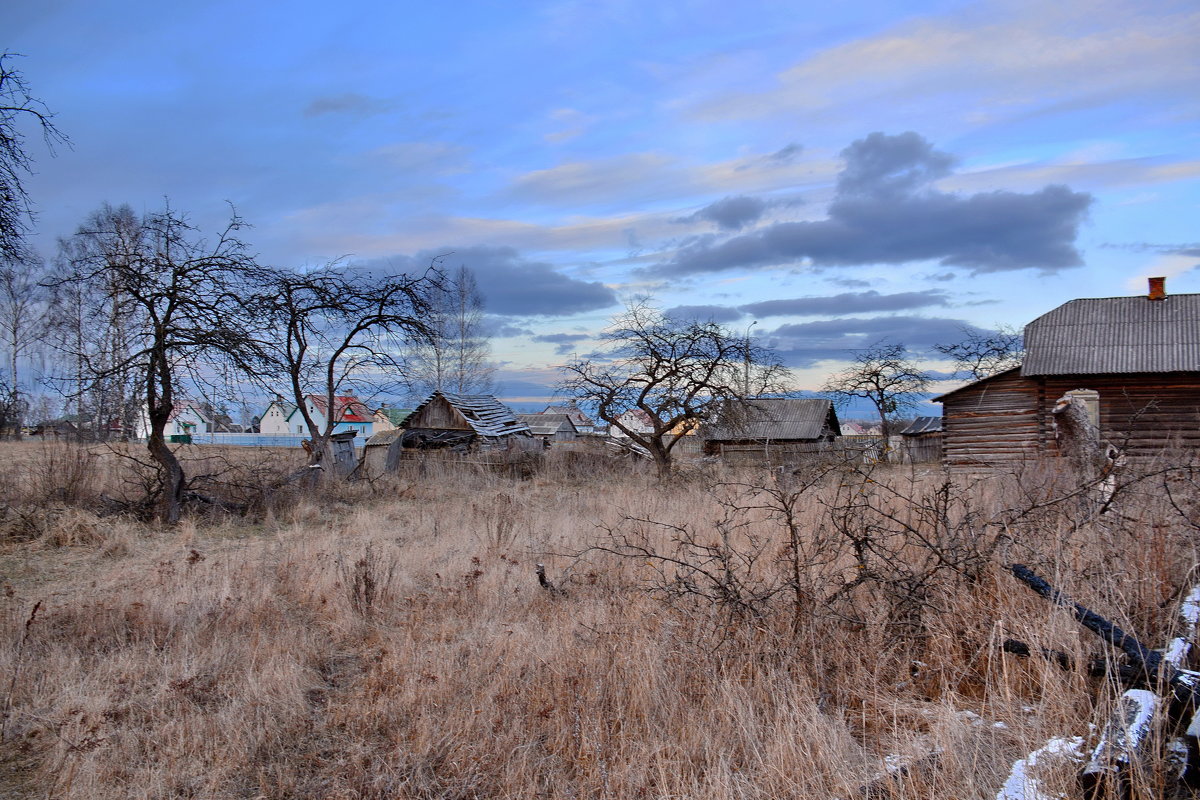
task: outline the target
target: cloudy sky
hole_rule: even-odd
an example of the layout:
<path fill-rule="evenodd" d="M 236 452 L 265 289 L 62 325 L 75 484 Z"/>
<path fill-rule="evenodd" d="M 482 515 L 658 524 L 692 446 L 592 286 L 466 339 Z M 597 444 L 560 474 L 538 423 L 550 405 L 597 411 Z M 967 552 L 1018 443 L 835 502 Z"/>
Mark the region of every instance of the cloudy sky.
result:
<path fill-rule="evenodd" d="M 265 262 L 314 266 L 336 258 L 409 270 L 440 254 L 475 270 L 487 299 L 505 396 L 541 397 L 563 359 L 595 349 L 594 337 L 629 298 L 646 295 L 678 313 L 716 319 L 777 348 L 796 369 L 801 388 L 815 389 L 853 350 L 880 340 L 901 341 L 921 357 L 968 325 L 1021 324 L 1071 298 L 1142 293 L 1148 275 L 1167 275 L 1169 292 L 1200 292 L 1200 10 L 1194 2 L 870 2 L 852 3 L 633 1 L 398 3 L 185 3 L 42 0 L 2 4 L 0 41 L 73 144 L 52 158 L 34 142 L 38 173 L 28 185 L 39 212 L 35 243 L 45 254 L 103 201 L 153 211 L 167 198 L 202 226 L 215 227 L 231 203 L 255 226 L 249 237 Z"/>

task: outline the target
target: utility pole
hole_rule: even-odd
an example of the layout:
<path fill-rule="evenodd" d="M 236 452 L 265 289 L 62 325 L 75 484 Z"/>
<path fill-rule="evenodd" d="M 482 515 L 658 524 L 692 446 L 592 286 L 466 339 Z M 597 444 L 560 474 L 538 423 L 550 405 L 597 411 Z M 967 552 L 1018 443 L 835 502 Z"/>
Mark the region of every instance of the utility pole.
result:
<path fill-rule="evenodd" d="M 757 320 L 753 320 L 747 327 L 745 337 L 743 384 L 743 397 L 748 399 L 750 392 L 750 369 L 751 355 L 750 332 L 753 326 L 757 324 Z"/>

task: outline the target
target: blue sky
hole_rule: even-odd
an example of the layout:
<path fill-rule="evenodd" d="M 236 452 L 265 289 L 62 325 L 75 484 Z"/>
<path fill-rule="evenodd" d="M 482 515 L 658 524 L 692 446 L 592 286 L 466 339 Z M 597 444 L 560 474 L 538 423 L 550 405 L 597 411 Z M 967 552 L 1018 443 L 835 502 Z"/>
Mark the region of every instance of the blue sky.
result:
<path fill-rule="evenodd" d="M 594 348 L 596 332 L 635 295 L 752 330 L 796 368 L 800 388 L 816 389 L 854 348 L 882 339 L 905 342 L 920 357 L 967 325 L 1021 324 L 1071 298 L 1142 293 L 1147 275 L 1167 275 L 1169 292 L 1200 292 L 1200 57 L 1200 9 L 1193 3 L 1139 2 L 983 3 L 609 2 L 404 4 L 91 2 L 44 0 L 0 9 L 1 48 L 24 55 L 18 66 L 73 143 L 52 158 L 34 142 L 38 173 L 27 184 L 39 213 L 35 243 L 45 254 L 103 201 L 154 210 L 165 198 L 209 229 L 223 220 L 229 201 L 255 226 L 249 237 L 265 261 L 282 265 L 320 264 L 335 258 L 407 270 L 440 253 L 475 270 L 487 299 L 501 381 L 508 398 L 539 398 L 556 379 L 555 364 Z"/>

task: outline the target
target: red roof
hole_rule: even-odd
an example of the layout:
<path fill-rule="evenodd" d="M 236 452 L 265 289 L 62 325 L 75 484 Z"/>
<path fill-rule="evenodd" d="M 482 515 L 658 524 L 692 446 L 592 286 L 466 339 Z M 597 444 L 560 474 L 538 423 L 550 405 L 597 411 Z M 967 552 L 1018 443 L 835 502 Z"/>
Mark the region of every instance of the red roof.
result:
<path fill-rule="evenodd" d="M 356 397 L 352 395 L 335 396 L 334 401 L 335 413 L 333 418 L 335 422 L 362 423 L 369 423 L 373 421 L 372 412 Z M 327 420 L 331 417 L 327 412 L 326 395 L 310 394 L 306 397 Z"/>

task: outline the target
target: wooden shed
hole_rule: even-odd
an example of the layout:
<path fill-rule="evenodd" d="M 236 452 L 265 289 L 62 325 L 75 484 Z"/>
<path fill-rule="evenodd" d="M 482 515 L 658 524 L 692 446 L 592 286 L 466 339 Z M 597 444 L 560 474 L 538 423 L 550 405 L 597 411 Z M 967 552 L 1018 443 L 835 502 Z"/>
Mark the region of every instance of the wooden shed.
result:
<path fill-rule="evenodd" d="M 920 463 L 939 462 L 942 457 L 942 416 L 921 416 L 914 419 L 900 431 L 904 460 L 910 463 Z"/>
<path fill-rule="evenodd" d="M 1057 400 L 1072 391 L 1086 394 L 1102 440 L 1134 458 L 1154 456 L 1174 448 L 1200 448 L 1200 294 L 1167 296 L 1160 285 L 1145 296 L 1073 300 L 1034 320 L 1025 329 L 1026 357 L 1022 366 L 967 385 L 933 400 L 943 403 L 943 462 L 951 469 L 1009 467 L 1059 452 L 1053 410 Z"/>
<path fill-rule="evenodd" d="M 404 448 L 433 449 L 447 447 L 462 451 L 482 451 L 515 447 L 523 449 L 534 442 L 529 427 L 518 419 L 510 409 L 492 395 L 468 395 L 440 392 L 434 393 L 417 407 L 402 423 Z"/>
<path fill-rule="evenodd" d="M 704 431 L 704 453 L 718 455 L 733 462 L 746 464 L 781 463 L 806 453 L 811 453 L 830 443 L 839 435 L 840 427 L 832 402 L 825 398 L 762 398 L 735 404 L 713 425 Z"/>

